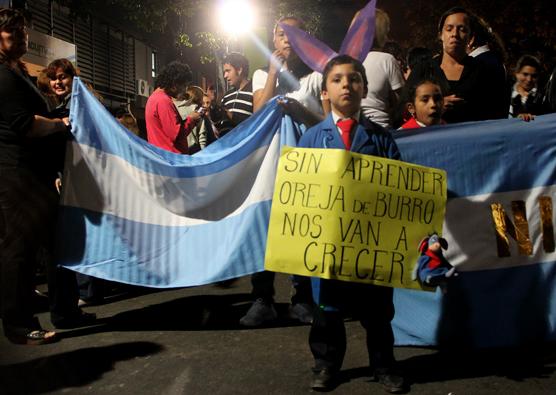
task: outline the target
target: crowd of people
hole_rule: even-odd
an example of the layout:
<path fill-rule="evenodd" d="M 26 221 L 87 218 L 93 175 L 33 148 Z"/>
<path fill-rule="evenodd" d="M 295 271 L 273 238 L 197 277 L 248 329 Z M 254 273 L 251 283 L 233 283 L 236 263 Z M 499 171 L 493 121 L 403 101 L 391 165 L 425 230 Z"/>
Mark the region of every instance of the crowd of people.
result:
<path fill-rule="evenodd" d="M 406 60 L 388 52 L 389 16 L 377 9 L 374 44 L 363 62 L 342 54 L 329 61 L 322 74 L 312 70 L 297 57 L 283 26 L 290 25 L 304 30 L 303 20 L 294 16 L 281 18 L 274 27 L 273 48 L 267 68 L 255 70 L 250 81 L 248 59 L 239 53 L 230 53 L 222 61 L 223 76 L 229 88 L 219 99 L 193 84 L 191 70 L 186 64 L 171 61 L 157 76 L 155 90 L 148 99 L 145 110 L 146 134 L 149 143 L 175 154 L 193 155 L 230 133 L 277 95 L 283 112 L 310 128 L 302 135 L 299 146 L 315 148 L 338 148 L 395 159 L 402 159 L 391 132 L 453 123 L 518 117 L 529 122 L 537 115 L 556 111 L 552 77 L 546 87 L 539 85 L 541 65 L 534 56 L 524 54 L 512 72 L 506 67 L 501 43 L 484 20 L 463 8 L 454 7 L 442 15 L 437 29 L 442 51 L 436 54 L 425 46 L 408 50 Z M 12 9 L 0 9 L 0 97 L 11 97 L 0 105 L 0 297 L 0 309 L 5 335 L 16 344 L 43 344 L 57 341 L 56 333 L 42 328 L 33 313 L 34 277 L 38 256 L 46 256 L 51 319 L 56 329 L 87 325 L 95 320 L 94 315 L 81 311 L 80 302 L 102 299 L 100 280 L 75 274 L 49 259 L 59 190 L 63 187 L 62 173 L 64 144 L 70 137 L 68 130 L 72 80 L 79 73 L 67 59 L 54 60 L 41 74 L 36 84 L 31 80 L 21 59 L 27 49 L 27 36 L 24 16 Z M 377 379 L 388 392 L 403 392 L 406 387 L 402 374 L 397 372 L 393 352 L 394 341 L 391 324 L 394 313 L 392 288 L 292 276 L 293 293 L 289 313 L 292 318 L 311 325 L 309 345 L 315 359 L 311 387 L 320 390 L 333 386 L 345 355 L 346 337 L 343 319 L 348 304 L 366 329 L 370 363 Z M 274 273 L 265 271 L 251 275 L 253 303 L 239 324 L 255 328 L 278 318 L 274 304 Z M 136 118 L 127 110 L 115 115 L 128 130 L 138 133 Z M 374 300 L 372 312 L 365 300 Z M 85 293 L 79 294 L 78 282 Z M 43 149 L 49 143 L 53 149 Z"/>

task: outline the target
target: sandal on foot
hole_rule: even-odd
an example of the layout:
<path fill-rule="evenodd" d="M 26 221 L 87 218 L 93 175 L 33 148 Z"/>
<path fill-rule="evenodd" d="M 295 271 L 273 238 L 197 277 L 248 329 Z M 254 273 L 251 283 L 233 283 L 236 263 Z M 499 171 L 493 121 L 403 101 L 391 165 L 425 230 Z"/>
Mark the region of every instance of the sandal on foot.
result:
<path fill-rule="evenodd" d="M 52 343 L 58 340 L 58 337 L 56 336 L 56 332 L 43 330 L 41 329 L 39 330 L 34 330 L 24 334 L 14 335 L 16 334 L 7 335 L 8 339 L 13 343 L 17 344 L 30 345 L 40 345 Z"/>

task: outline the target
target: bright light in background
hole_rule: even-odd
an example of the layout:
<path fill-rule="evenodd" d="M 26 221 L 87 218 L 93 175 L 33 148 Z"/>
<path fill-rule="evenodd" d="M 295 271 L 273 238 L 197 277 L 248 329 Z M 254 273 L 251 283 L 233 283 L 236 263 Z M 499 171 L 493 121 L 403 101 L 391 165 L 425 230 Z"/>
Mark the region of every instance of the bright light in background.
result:
<path fill-rule="evenodd" d="M 238 36 L 251 30 L 254 24 L 255 13 L 251 3 L 247 0 L 222 0 L 218 6 L 218 10 L 220 25 L 224 32 L 232 36 Z"/>

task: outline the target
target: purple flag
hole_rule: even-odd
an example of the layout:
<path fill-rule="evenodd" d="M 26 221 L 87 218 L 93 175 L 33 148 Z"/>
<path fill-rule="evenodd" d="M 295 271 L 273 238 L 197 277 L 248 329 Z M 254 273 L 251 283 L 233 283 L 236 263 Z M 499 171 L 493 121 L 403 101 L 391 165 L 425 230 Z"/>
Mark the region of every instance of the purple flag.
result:
<path fill-rule="evenodd" d="M 365 59 L 372 45 L 375 31 L 375 20 L 376 0 L 371 0 L 364 8 L 357 13 L 344 39 L 340 50 L 340 54 L 345 54 L 361 61 Z M 312 69 L 322 73 L 327 62 L 338 54 L 321 41 L 302 30 L 296 27 L 286 24 L 281 23 L 280 25 L 285 32 L 293 49 L 302 61 Z"/>
<path fill-rule="evenodd" d="M 285 32 L 292 47 L 301 60 L 312 69 L 322 73 L 326 64 L 329 60 L 338 54 L 335 52 L 326 45 L 306 32 L 294 26 L 282 23 L 279 24 Z"/>
<path fill-rule="evenodd" d="M 363 61 L 366 57 L 373 43 L 375 28 L 375 22 L 376 0 L 371 0 L 355 17 L 344 39 L 340 50 L 340 54 L 347 54 L 358 60 Z"/>

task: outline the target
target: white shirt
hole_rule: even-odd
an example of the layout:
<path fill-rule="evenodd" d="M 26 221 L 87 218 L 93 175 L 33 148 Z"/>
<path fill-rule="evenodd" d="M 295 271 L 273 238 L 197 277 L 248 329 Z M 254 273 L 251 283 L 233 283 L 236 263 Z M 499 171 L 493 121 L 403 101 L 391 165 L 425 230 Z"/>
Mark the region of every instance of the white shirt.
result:
<path fill-rule="evenodd" d="M 404 81 L 399 65 L 395 58 L 390 54 L 376 51 L 370 51 L 363 63 L 365 69 L 368 82 L 368 92 L 365 98 L 362 99 L 361 106 L 364 115 L 372 121 L 377 123 L 386 128 L 390 128 L 390 102 L 391 92 L 395 91 L 403 87 Z"/>
<path fill-rule="evenodd" d="M 520 100 L 523 105 L 527 102 L 528 96 L 521 96 L 518 91 L 517 88 L 518 84 L 516 82 L 513 86 L 511 94 L 511 99 L 513 99 L 519 95 L 520 95 Z M 513 107 L 512 102 L 514 100 L 510 100 L 509 113 L 508 118 L 512 118 L 515 116 Z M 537 87 L 533 87 L 529 93 L 529 95 L 535 96 L 537 93 Z"/>
<path fill-rule="evenodd" d="M 474 57 L 475 57 L 483 53 L 490 51 L 490 49 L 488 45 L 486 43 L 485 45 L 478 47 L 468 54 L 469 56 Z"/>
<path fill-rule="evenodd" d="M 295 91 L 286 93 L 285 96 L 292 98 L 298 101 L 308 109 L 317 114 L 324 114 L 321 102 L 321 94 L 322 74 L 317 72 L 313 72 L 299 79 L 300 88 Z M 253 93 L 264 88 L 269 72 L 259 69 L 254 72 L 252 80 L 253 88 Z M 278 82 L 277 80 L 276 86 L 278 86 Z"/>

